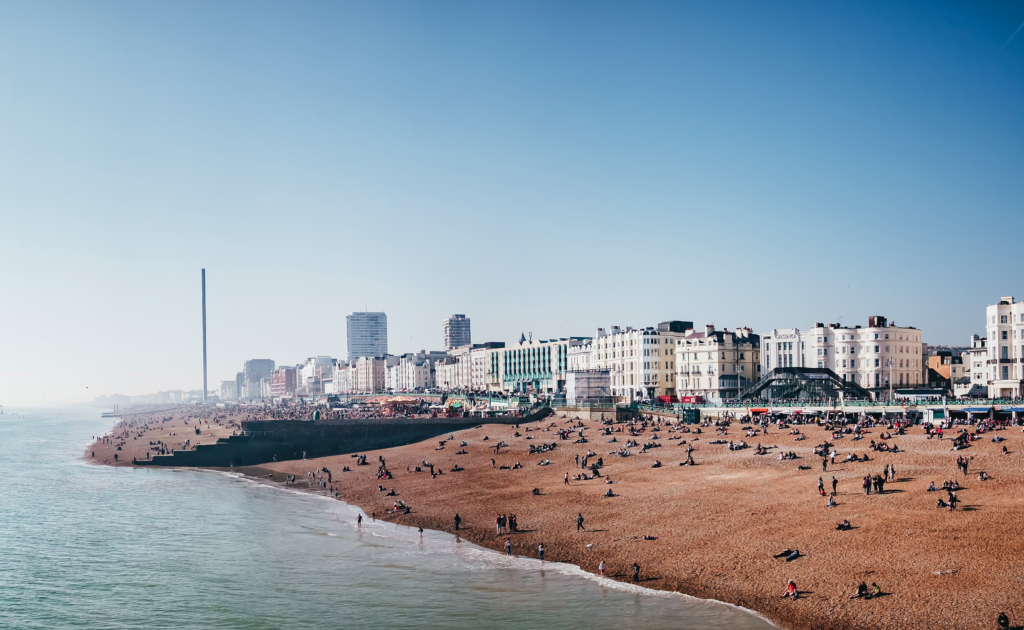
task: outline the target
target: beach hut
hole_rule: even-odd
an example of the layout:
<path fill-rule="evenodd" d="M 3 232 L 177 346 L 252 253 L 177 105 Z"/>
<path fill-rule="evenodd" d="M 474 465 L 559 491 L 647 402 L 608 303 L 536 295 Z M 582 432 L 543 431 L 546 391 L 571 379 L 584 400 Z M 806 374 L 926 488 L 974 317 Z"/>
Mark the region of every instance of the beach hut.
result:
<path fill-rule="evenodd" d="M 944 424 L 947 418 L 945 410 L 941 408 L 931 408 L 924 411 L 924 421 L 934 424 Z"/>

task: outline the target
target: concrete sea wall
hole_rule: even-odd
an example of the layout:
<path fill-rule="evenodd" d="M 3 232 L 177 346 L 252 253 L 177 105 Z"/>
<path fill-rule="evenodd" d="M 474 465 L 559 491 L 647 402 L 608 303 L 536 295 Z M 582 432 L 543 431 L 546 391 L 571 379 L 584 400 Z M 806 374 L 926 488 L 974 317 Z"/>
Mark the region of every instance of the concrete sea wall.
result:
<path fill-rule="evenodd" d="M 200 444 L 193 450 L 174 451 L 171 455 L 159 455 L 148 461 L 138 461 L 137 465 L 152 466 L 217 467 L 257 465 L 261 463 L 302 458 L 304 453 L 309 458 L 360 452 L 392 447 L 444 436 L 485 423 L 513 424 L 535 422 L 552 414 L 551 408 L 543 408 L 527 416 L 519 418 L 451 418 L 375 419 L 329 422 L 272 420 L 242 422 L 243 435 L 222 438 L 215 444 Z"/>

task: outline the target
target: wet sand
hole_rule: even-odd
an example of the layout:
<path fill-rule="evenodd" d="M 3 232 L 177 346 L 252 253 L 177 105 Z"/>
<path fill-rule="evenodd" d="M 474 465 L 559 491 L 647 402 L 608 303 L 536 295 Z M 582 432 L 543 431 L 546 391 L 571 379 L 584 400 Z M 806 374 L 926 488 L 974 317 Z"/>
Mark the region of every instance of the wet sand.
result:
<path fill-rule="evenodd" d="M 883 431 L 870 428 L 865 439 L 853 443 L 848 435 L 835 442 L 839 455 L 824 475 L 812 448 L 831 436 L 824 428 L 805 427 L 805 441 L 771 427 L 769 436 L 746 437 L 735 423 L 723 439 L 706 427 L 701 435 L 659 431 L 661 447 L 625 458 L 608 453 L 629 440 L 629 433 L 616 433 L 617 444 L 597 434 L 599 423 L 586 422 L 587 444 L 558 440 L 555 430 L 530 432 L 505 425 L 488 425 L 459 432 L 439 451 L 437 440 L 367 453 L 368 466 L 357 466 L 351 455 L 263 464 L 261 469 L 296 475 L 302 488 L 308 471 L 330 468 L 339 498 L 395 523 L 453 532 L 455 512 L 462 517 L 461 537 L 500 552 L 509 538 L 515 554 L 535 556 L 542 541 L 549 561 L 570 562 L 594 573 L 603 559 L 611 578 L 630 581 L 633 561 L 641 566 L 641 586 L 719 600 L 752 609 L 786 628 L 994 628 L 997 613 L 1005 609 L 1015 626 L 1024 622 L 1024 598 L 1014 587 L 1024 572 L 1017 560 L 1024 548 L 1024 484 L 1020 479 L 1024 439 L 1018 428 L 987 434 L 965 451 L 953 452 L 950 440 L 928 440 L 918 426 L 892 439 L 905 453 L 869 452 L 868 443 Z M 604 460 L 601 479 L 563 483 L 564 473 L 579 474 L 572 457 L 591 450 Z M 956 478 L 964 487 L 957 512 L 934 508 L 945 492 L 926 492 L 929 483 Z M 885 494 L 864 496 L 860 482 L 865 474 L 880 474 L 888 463 L 896 465 L 897 481 L 886 484 Z M 714 438 L 780 446 L 766 455 L 709 444 Z M 520 533 L 496 536 L 494 521 L 497 513 L 517 514 Z M 861 580 L 880 585 L 884 596 L 870 600 L 848 599 Z M 838 480 L 837 507 L 829 508 L 816 489 L 821 476 L 829 489 L 833 473 Z M 794 579 L 802 595 L 798 601 L 779 598 L 788 579 Z M 381 455 L 396 478 L 379 482 L 374 476 Z M 792 562 L 771 557 L 785 548 L 799 549 L 803 556 Z M 956 471 L 955 460 L 961 454 L 973 457 L 967 477 Z M 840 463 L 848 452 L 869 453 L 869 463 Z M 409 515 L 385 514 L 399 498 L 413 509 Z M 445 474 L 405 472 L 426 460 Z M 528 446 L 555 443 L 556 450 L 542 455 L 528 455 Z M 678 466 L 685 458 L 684 440 L 693 445 L 696 466 Z M 568 427 L 567 420 L 556 416 L 534 427 Z M 1002 456 L 991 435 L 1006 437 L 1010 455 Z M 801 459 L 779 461 L 779 451 L 795 451 Z M 851 520 L 853 531 L 834 530 L 842 519 Z M 576 514 L 583 513 L 586 531 L 576 532 Z M 511 446 L 494 455 L 493 445 L 502 439 Z M 653 441 L 650 428 L 636 438 L 641 443 Z M 380 483 L 399 494 L 390 498 L 377 489 Z M 992 479 L 979 482 L 978 471 L 986 470 Z M 518 461 L 523 469 L 499 470 Z M 463 440 L 468 454 L 456 455 Z M 603 497 L 609 487 L 619 496 Z M 549 457 L 552 466 L 536 465 Z M 456 463 L 466 470 L 451 473 Z M 650 468 L 657 458 L 664 467 Z"/>

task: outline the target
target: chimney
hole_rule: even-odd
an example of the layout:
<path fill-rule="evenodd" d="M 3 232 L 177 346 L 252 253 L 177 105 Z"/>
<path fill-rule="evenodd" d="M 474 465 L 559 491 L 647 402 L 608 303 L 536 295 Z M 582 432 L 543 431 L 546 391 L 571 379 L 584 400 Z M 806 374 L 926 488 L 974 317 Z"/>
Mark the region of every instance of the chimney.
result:
<path fill-rule="evenodd" d="M 705 336 L 709 336 L 714 333 L 715 330 L 714 325 L 705 325 Z"/>

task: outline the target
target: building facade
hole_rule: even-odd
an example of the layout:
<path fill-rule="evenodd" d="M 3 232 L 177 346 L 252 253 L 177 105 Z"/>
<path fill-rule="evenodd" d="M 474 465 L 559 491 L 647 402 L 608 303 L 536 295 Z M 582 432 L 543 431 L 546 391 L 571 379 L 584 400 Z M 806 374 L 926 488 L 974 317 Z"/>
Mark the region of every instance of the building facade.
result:
<path fill-rule="evenodd" d="M 449 351 L 462 346 L 466 346 L 471 344 L 471 330 L 470 319 L 463 314 L 455 314 L 443 321 L 444 333 L 444 348 Z"/>
<path fill-rule="evenodd" d="M 927 368 L 923 350 L 922 332 L 914 327 L 899 327 L 880 316 L 871 316 L 866 327 L 844 327 L 838 324 L 825 325 L 817 322 L 809 331 L 795 328 L 773 330 L 761 337 L 761 373 L 766 374 L 773 369 L 781 367 L 829 368 L 845 381 L 850 381 L 870 391 L 877 399 L 887 395 L 892 388 L 924 386 L 924 372 Z"/>
<path fill-rule="evenodd" d="M 971 336 L 971 344 L 968 350 L 963 353 L 963 362 L 968 371 L 970 379 L 970 387 L 968 391 L 959 393 L 958 395 L 983 396 L 988 397 L 988 358 L 987 338 L 976 334 Z"/>
<path fill-rule="evenodd" d="M 271 375 L 271 396 L 277 398 L 281 398 L 294 396 L 297 386 L 297 372 L 295 367 L 283 366 L 274 370 Z"/>
<path fill-rule="evenodd" d="M 408 353 L 401 355 L 398 366 L 399 370 L 396 376 L 393 389 L 397 391 L 420 391 L 435 388 L 436 363 L 450 355 L 445 352 L 420 350 L 414 353 Z"/>
<path fill-rule="evenodd" d="M 386 391 L 387 381 L 387 369 L 400 363 L 399 357 L 388 355 L 376 357 L 359 357 L 355 363 L 355 391 L 361 393 L 380 393 Z"/>
<path fill-rule="evenodd" d="M 224 401 L 234 400 L 237 399 L 236 381 L 222 381 L 220 388 L 220 399 Z"/>
<path fill-rule="evenodd" d="M 727 330 L 716 331 L 713 325 L 707 325 L 702 332 L 690 330 L 687 335 L 675 343 L 675 370 L 676 390 L 679 396 L 702 396 L 706 401 L 719 402 L 736 399 L 744 389 L 758 380 L 761 375 L 760 353 L 761 349 L 761 339 L 748 328 L 738 328 L 734 333 Z"/>
<path fill-rule="evenodd" d="M 388 355 L 387 323 L 387 315 L 382 312 L 353 312 L 346 316 L 348 364 L 360 357 L 372 357 Z"/>
<path fill-rule="evenodd" d="M 651 400 L 660 396 L 672 396 L 676 394 L 676 369 L 675 346 L 693 327 L 692 322 L 678 321 L 665 321 L 656 326 L 640 329 L 612 327 L 607 332 L 600 328 L 591 343 L 592 347 L 588 369 L 606 370 L 610 373 L 612 395 L 629 400 Z"/>
<path fill-rule="evenodd" d="M 571 337 L 558 339 L 538 340 L 528 339 L 521 334 L 520 341 L 506 348 L 495 349 L 502 389 L 511 392 L 555 393 L 564 390 L 566 377 L 568 370 L 568 355 L 570 348 L 585 342 L 587 338 Z M 489 381 L 492 377 L 486 373 L 493 370 L 485 352 L 485 381 Z"/>
<path fill-rule="evenodd" d="M 449 356 L 440 360 L 435 363 L 435 387 L 443 391 L 449 391 L 458 389 L 459 385 L 459 372 L 458 365 L 455 358 Z"/>
<path fill-rule="evenodd" d="M 240 384 L 236 385 L 239 399 L 250 401 L 263 399 L 263 394 L 261 383 L 262 379 L 269 379 L 276 366 L 275 361 L 268 359 L 254 359 L 244 361 L 243 372 L 239 373 L 241 380 Z M 236 384 L 240 381 L 236 374 Z"/>
<path fill-rule="evenodd" d="M 1024 303 L 1016 303 L 1013 296 L 1003 296 L 998 303 L 986 307 L 986 332 L 988 355 L 985 363 L 989 398 L 1001 398 L 1020 397 L 1022 393 L 1022 381 L 1024 374 Z"/>

